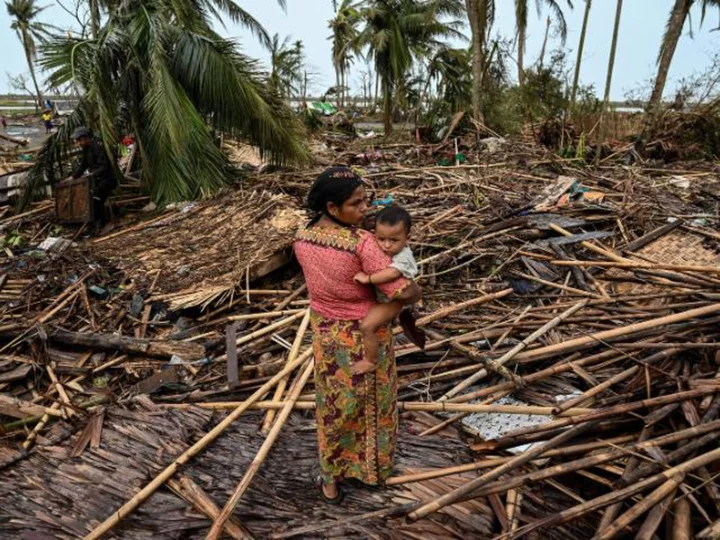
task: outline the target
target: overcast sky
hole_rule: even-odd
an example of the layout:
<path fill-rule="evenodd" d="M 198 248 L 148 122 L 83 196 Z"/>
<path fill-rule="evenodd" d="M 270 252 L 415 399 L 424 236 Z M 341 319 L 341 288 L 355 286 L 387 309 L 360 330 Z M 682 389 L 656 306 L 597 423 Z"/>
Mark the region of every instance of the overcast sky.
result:
<path fill-rule="evenodd" d="M 624 4 L 611 97 L 615 100 L 623 99 L 627 91 L 636 88 L 654 76 L 655 64 L 662 35 L 673 0 L 625 0 Z M 331 0 L 287 0 L 287 12 L 283 11 L 274 0 L 237 0 L 240 4 L 257 18 L 271 34 L 289 35 L 304 42 L 309 66 L 317 74 L 311 93 L 319 93 L 335 83 L 330 54 L 328 21 L 333 15 Z M 615 0 L 595 0 L 591 11 L 581 75 L 582 84 L 594 84 L 599 94 L 603 91 L 616 4 Z M 668 88 L 670 95 L 677 81 L 708 65 L 711 53 L 720 46 L 720 32 L 711 32 L 718 24 L 717 13 L 712 13 L 699 29 L 700 15 L 698 8 L 693 14 L 694 38 L 690 37 L 686 28 L 673 61 Z M 1 9 L 0 16 L 0 93 L 8 92 L 7 73 L 16 74 L 28 72 L 22 48 L 15 34 L 9 29 L 10 19 L 5 9 Z M 536 60 L 542 44 L 546 13 L 539 17 L 534 9 L 530 12 L 527 53 L 528 63 Z M 569 30 L 566 46 L 569 52 L 570 66 L 574 65 L 575 51 L 582 23 L 584 0 L 574 0 L 575 11 L 566 10 Z M 509 37 L 514 36 L 513 0 L 496 0 L 498 8 L 494 32 Z M 252 36 L 231 24 L 221 33 L 238 39 L 244 52 L 256 58 L 267 60 L 267 54 Z M 39 4 L 48 6 L 41 16 L 42 20 L 65 29 L 72 27 L 73 21 L 54 1 L 37 0 Z M 359 87 L 359 75 L 357 69 L 350 74 L 352 86 Z M 553 39 L 549 47 L 555 48 L 561 45 L 557 39 Z"/>

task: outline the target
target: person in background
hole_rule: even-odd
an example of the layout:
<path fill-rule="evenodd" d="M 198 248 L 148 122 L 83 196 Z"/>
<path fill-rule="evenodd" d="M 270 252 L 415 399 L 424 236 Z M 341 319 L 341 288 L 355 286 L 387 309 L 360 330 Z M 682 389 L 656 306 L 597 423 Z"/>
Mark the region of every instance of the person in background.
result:
<path fill-rule="evenodd" d="M 0 118 L 3 130 L 7 130 L 7 120 L 5 116 L 3 114 Z"/>
<path fill-rule="evenodd" d="M 76 168 L 72 174 L 72 178 L 79 178 L 85 174 L 91 177 L 91 185 L 94 209 L 94 220 L 97 232 L 108 220 L 105 205 L 108 198 L 117 185 L 110 160 L 104 148 L 98 140 L 92 137 L 90 130 L 84 126 L 80 126 L 72 133 L 71 137 L 74 142 L 82 151 L 82 157 Z"/>
<path fill-rule="evenodd" d="M 52 133 L 51 132 L 53 128 L 52 115 L 51 109 L 46 109 L 42 116 L 42 119 L 44 123 L 46 130 L 46 134 Z"/>

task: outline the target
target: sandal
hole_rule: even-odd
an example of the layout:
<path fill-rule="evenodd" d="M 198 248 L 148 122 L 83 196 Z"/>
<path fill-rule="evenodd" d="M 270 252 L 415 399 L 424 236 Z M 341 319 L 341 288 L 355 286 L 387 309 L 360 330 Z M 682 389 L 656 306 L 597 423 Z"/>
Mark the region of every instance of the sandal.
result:
<path fill-rule="evenodd" d="M 338 505 L 343 501 L 344 497 L 344 492 L 338 482 L 336 484 L 338 494 L 333 498 L 328 497 L 325 493 L 323 487 L 324 483 L 319 475 L 316 479 L 316 481 L 320 494 L 327 504 Z"/>

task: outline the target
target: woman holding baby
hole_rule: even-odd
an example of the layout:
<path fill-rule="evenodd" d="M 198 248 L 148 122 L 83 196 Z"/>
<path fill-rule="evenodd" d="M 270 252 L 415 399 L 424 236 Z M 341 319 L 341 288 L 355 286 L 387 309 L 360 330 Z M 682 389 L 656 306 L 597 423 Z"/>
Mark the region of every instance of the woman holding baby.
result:
<path fill-rule="evenodd" d="M 321 474 L 320 483 L 323 495 L 328 502 L 339 503 L 343 495 L 340 484 L 343 480 L 354 479 L 368 485 L 380 485 L 391 475 L 397 436 L 397 378 L 390 321 L 403 307 L 419 301 L 420 289 L 401 269 L 396 273 L 389 273 L 394 258 L 380 246 L 372 234 L 359 228 L 368 209 L 366 194 L 361 178 L 348 168 L 334 167 L 323 172 L 315 181 L 308 196 L 308 207 L 313 216 L 307 227 L 299 232 L 293 249 L 304 273 L 310 297 L 315 367 L 316 411 Z M 372 325 L 363 324 L 369 313 Z M 367 341 L 371 354 L 365 353 Z"/>

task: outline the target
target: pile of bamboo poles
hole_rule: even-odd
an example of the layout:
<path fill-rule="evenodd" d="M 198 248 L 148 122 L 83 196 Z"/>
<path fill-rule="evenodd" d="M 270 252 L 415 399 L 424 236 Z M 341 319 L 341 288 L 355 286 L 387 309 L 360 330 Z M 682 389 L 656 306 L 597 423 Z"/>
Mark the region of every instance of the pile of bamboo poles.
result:
<path fill-rule="evenodd" d="M 391 195 L 414 216 L 412 247 L 419 262 L 424 298 L 418 323 L 430 338 L 423 352 L 398 337 L 399 409 L 405 414 L 434 414 L 424 433 L 460 437 L 475 454 L 474 461 L 446 469 L 433 469 L 416 462 L 412 472 L 400 471 L 387 484 L 401 486 L 472 473 L 478 475 L 437 498 L 415 496 L 415 502 L 344 519 L 359 524 L 365 519 L 420 519 L 468 500 L 482 501 L 498 534 L 511 539 L 539 530 L 557 532 L 579 520 L 590 524 L 599 539 L 632 535 L 650 539 L 666 526 L 681 534 L 711 534 L 720 516 L 717 481 L 720 398 L 720 258 L 713 247 L 720 237 L 698 218 L 717 224 L 717 204 L 700 194 L 714 187 L 712 170 L 604 169 L 588 172 L 529 148 L 525 154 L 487 155 L 478 146 L 460 141 L 473 165 L 438 167 L 432 163 L 446 148 L 390 146 L 378 150 L 385 154 L 383 169 L 364 175 L 372 196 Z M 90 272 L 45 298 L 27 295 L 25 307 L 5 310 L 3 322 L 15 328 L 1 355 L 12 370 L 34 362 L 46 366 L 40 389 L 0 374 L 0 390 L 13 397 L 18 416 L 4 427 L 25 446 L 55 417 L 87 418 L 80 403 L 95 391 L 89 383 L 102 375 L 117 398 L 128 403 L 140 381 L 169 367 L 137 351 L 150 350 L 148 340 L 202 344 L 208 361 L 187 361 L 173 368 L 182 384 L 153 387 L 153 402 L 170 408 L 232 411 L 174 462 L 88 536 L 96 539 L 120 522 L 235 422 L 244 422 L 247 409 L 267 411 L 258 427 L 267 437 L 248 470 L 231 472 L 239 483 L 233 496 L 212 511 L 211 537 L 219 537 L 264 463 L 292 411 L 314 408 L 307 292 L 295 268 L 255 285 L 243 279 L 232 295 L 215 298 L 180 326 L 172 322 L 173 313 L 150 300 L 164 278 L 162 271 L 135 282 L 117 269 L 112 285 L 122 292 L 103 300 L 88 293 L 96 275 Z M 126 354 L 95 350 L 87 340 L 80 349 L 52 344 L 58 333 L 20 324 L 20 313 L 36 321 L 80 332 L 116 332 L 138 340 Z M 261 177 L 257 187 L 303 196 L 316 169 L 298 174 Z M 559 169 L 578 180 L 570 197 L 547 200 Z M 670 235 L 685 235 L 688 253 L 669 254 L 656 248 Z M 681 173 L 696 180 L 688 193 L 669 181 Z M 509 425 L 499 434 L 487 436 L 487 422 L 498 418 Z M 134 294 L 142 297 L 141 309 L 128 316 Z M 301 535 L 308 531 L 288 529 L 277 537 Z M 515 429 L 514 417 L 533 420 Z M 338 524 L 312 525 L 320 532 Z M 21 430 L 34 429 L 32 439 Z"/>

